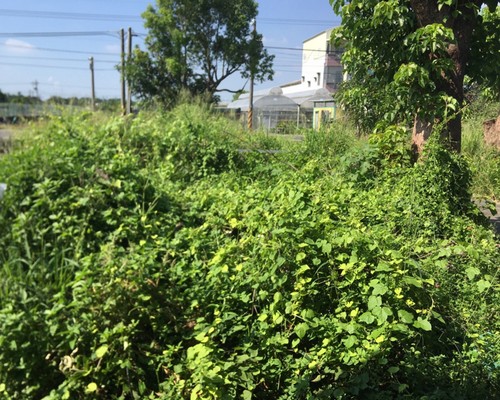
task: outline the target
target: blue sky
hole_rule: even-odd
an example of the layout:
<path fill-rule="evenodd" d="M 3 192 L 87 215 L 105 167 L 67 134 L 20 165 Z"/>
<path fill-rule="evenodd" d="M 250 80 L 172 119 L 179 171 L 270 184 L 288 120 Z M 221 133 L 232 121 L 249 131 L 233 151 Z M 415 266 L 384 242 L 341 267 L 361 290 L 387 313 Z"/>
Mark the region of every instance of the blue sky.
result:
<path fill-rule="evenodd" d="M 0 90 L 7 93 L 35 94 L 35 88 L 44 100 L 50 96 L 77 97 L 90 96 L 90 83 L 89 56 L 94 57 L 96 93 L 98 97 L 111 98 L 120 96 L 120 77 L 114 66 L 120 61 L 120 29 L 131 27 L 135 33 L 146 33 L 140 15 L 152 0 L 24 0 L 8 1 L 3 0 L 0 5 Z M 304 40 L 330 27 L 339 25 L 340 20 L 332 11 L 328 0 L 259 0 L 258 31 L 264 35 L 264 43 L 270 53 L 275 55 L 275 77 L 273 82 L 265 82 L 256 88 L 265 88 L 299 79 L 301 54 L 299 50 Z M 228 80 L 224 87 L 238 90 L 245 83 L 238 75 Z M 133 37 L 134 45 L 142 43 L 140 37 Z M 68 36 L 69 32 L 78 33 L 78 36 Z M 89 36 L 79 36 L 83 33 Z"/>

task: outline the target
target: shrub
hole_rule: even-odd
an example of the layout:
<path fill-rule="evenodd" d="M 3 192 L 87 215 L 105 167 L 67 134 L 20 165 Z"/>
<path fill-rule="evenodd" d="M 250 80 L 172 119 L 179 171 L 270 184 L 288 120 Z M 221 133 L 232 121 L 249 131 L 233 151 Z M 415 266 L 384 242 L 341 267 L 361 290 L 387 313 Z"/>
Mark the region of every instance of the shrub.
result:
<path fill-rule="evenodd" d="M 438 146 L 431 146 L 421 163 L 410 164 L 399 128 L 388 127 L 369 143 L 352 150 L 344 146 L 334 164 L 324 155 L 292 150 L 270 157 L 266 153 L 238 152 L 242 139 L 230 124 L 196 108 L 181 106 L 168 115 L 141 115 L 133 120 L 114 119 L 95 126 L 89 116 L 57 119 L 23 148 L 0 160 L 0 179 L 10 183 L 0 210 L 0 255 L 7 282 L 0 293 L 0 381 L 0 395 L 10 399 L 150 398 L 155 399 L 286 399 L 339 398 L 393 399 L 494 398 L 499 394 L 498 343 L 498 268 L 500 257 L 492 232 L 476 222 L 479 218 L 468 205 L 470 174 L 464 161 Z"/>

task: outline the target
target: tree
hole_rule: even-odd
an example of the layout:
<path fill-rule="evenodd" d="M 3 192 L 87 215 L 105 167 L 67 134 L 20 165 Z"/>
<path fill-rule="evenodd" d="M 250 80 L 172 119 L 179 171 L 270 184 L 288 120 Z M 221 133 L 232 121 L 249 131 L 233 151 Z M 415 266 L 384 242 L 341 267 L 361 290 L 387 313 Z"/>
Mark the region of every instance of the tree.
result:
<path fill-rule="evenodd" d="M 333 33 L 334 40 L 345 42 L 346 46 L 343 62 L 352 79 L 340 93 L 339 100 L 360 119 L 367 113 L 369 117 L 368 126 L 380 120 L 403 123 L 414 121 L 414 142 L 419 145 L 419 140 L 425 140 L 432 129 L 441 123 L 443 127 L 441 133 L 455 151 L 461 151 L 461 111 L 464 104 L 464 80 L 467 75 L 471 83 L 475 81 L 488 86 L 500 93 L 500 80 L 497 68 L 500 62 L 500 43 L 498 30 L 500 15 L 497 1 L 432 0 L 389 0 L 385 1 L 357 0 L 352 1 L 330 0 L 335 12 L 342 16 L 342 26 Z M 484 4 L 488 5 L 489 10 L 481 9 Z"/>
<path fill-rule="evenodd" d="M 142 50 L 136 47 L 126 69 L 127 76 L 136 95 L 145 99 L 155 99 L 170 105 L 182 89 L 194 94 L 205 94 L 212 98 L 217 93 L 223 91 L 238 92 L 221 88 L 221 83 L 238 71 L 244 77 L 249 77 L 253 72 L 255 80 L 260 81 L 273 78 L 272 64 L 273 58 L 263 47 L 262 36 L 253 30 L 251 23 L 257 16 L 257 2 L 252 0 L 156 0 L 156 7 L 150 5 L 143 15 L 148 34 L 145 40 L 146 50 Z"/>

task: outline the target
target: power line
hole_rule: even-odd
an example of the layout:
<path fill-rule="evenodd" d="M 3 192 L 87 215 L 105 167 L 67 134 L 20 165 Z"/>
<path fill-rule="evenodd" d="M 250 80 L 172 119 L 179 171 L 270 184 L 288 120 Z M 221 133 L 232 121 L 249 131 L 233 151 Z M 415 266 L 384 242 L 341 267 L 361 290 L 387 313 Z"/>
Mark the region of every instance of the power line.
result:
<path fill-rule="evenodd" d="M 109 56 L 112 55 L 119 55 L 115 53 L 106 52 L 108 53 L 102 52 L 88 51 L 68 50 L 48 48 L 32 46 L 21 45 L 11 44 L 0 43 L 0 46 L 20 48 L 27 50 L 36 50 L 54 52 L 70 53 L 77 54 L 85 54 L 87 55 L 91 53 L 91 54 L 96 55 L 105 55 Z"/>
<path fill-rule="evenodd" d="M 257 21 L 261 24 L 270 24 L 291 25 L 303 25 L 322 26 L 326 26 L 331 27 L 334 22 L 340 22 L 340 17 L 338 17 L 333 20 L 315 20 L 293 19 L 267 18 L 257 18 Z"/>
<path fill-rule="evenodd" d="M 81 32 L 24 32 L 8 33 L 4 33 L 0 32 L 0 37 L 64 37 L 87 36 L 117 36 L 119 32 L 107 31 L 83 31 Z"/>
<path fill-rule="evenodd" d="M 75 85 L 58 82 L 38 82 L 38 85 L 44 87 L 52 87 L 71 88 L 75 88 L 88 89 L 88 86 L 80 85 Z M 32 83 L 27 81 L 22 82 L 0 82 L 0 87 L 7 86 L 32 86 Z M 99 86 L 99 90 L 111 90 L 116 91 L 116 87 L 107 87 Z"/>
<path fill-rule="evenodd" d="M 0 65 L 15 66 L 23 67 L 38 68 L 48 68 L 55 69 L 74 70 L 88 70 L 88 68 L 72 67 L 57 65 L 41 65 L 18 63 L 10 63 L 0 62 Z M 108 68 L 110 69 L 96 69 L 96 71 L 117 71 L 114 69 Z"/>
<path fill-rule="evenodd" d="M 24 56 L 20 56 L 2 55 L 1 58 L 11 58 L 20 59 L 41 60 L 57 61 L 76 62 L 77 62 L 81 63 L 89 61 L 86 59 L 73 59 L 69 58 L 49 57 L 40 57 Z M 95 61 L 98 63 L 102 63 L 113 64 L 115 65 L 119 63 L 117 61 L 105 60 L 96 59 Z"/>
<path fill-rule="evenodd" d="M 141 17 L 133 15 L 107 14 L 82 13 L 60 12 L 35 11 L 8 9 L 0 9 L 0 16 L 4 16 L 30 18 L 41 18 L 56 19 L 77 20 L 112 21 L 142 21 Z"/>
<path fill-rule="evenodd" d="M 269 46 L 264 46 L 265 48 L 270 49 L 285 50 L 294 51 L 298 51 L 303 52 L 301 51 L 314 52 L 318 52 L 325 53 L 329 52 L 331 54 L 341 54 L 344 52 L 341 50 L 335 50 L 319 49 L 298 48 L 289 47 Z"/>
<path fill-rule="evenodd" d="M 139 22 L 143 20 L 142 17 L 135 15 L 111 14 L 83 13 L 66 12 L 44 11 L 21 10 L 11 9 L 0 9 L 0 16 L 4 16 L 30 18 L 40 18 L 74 20 L 114 21 L 135 21 Z M 257 19 L 258 22 L 264 24 L 302 25 L 321 25 L 330 26 L 334 22 L 340 21 L 340 17 L 336 16 L 334 18 L 326 20 L 302 19 L 267 18 L 262 17 Z"/>

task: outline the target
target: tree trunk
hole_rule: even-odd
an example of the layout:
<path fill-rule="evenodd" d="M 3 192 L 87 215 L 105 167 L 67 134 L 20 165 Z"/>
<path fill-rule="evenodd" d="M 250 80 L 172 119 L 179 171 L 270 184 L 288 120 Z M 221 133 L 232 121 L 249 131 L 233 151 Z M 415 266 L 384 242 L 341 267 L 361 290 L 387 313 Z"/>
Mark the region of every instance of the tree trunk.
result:
<path fill-rule="evenodd" d="M 414 122 L 412 137 L 412 149 L 416 160 L 420 154 L 421 154 L 425 143 L 429 138 L 431 134 L 433 126 L 431 122 L 425 121 L 420 118 L 416 115 Z"/>
<path fill-rule="evenodd" d="M 464 87 L 465 68 L 469 59 L 470 49 L 473 31 L 477 20 L 476 10 L 471 6 L 472 2 L 479 8 L 483 1 L 460 2 L 452 7 L 446 6 L 439 8 L 437 0 L 409 0 L 415 13 L 419 28 L 434 23 L 440 23 L 453 30 L 456 42 L 448 44 L 448 55 L 454 64 L 454 70 L 450 75 L 443 72 L 442 79 L 437 84 L 437 91 L 443 91 L 448 95 L 453 97 L 461 108 L 464 102 Z M 446 122 L 446 128 L 442 135 L 456 153 L 461 151 L 461 138 L 462 134 L 461 123 L 461 109 Z M 420 140 L 427 140 L 429 131 L 422 130 L 425 124 L 420 123 L 414 126 L 415 149 L 421 149 L 423 144 Z"/>

